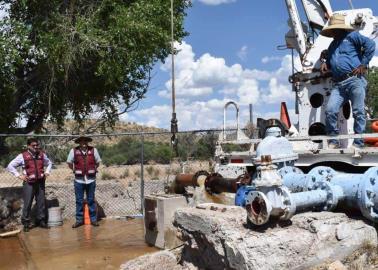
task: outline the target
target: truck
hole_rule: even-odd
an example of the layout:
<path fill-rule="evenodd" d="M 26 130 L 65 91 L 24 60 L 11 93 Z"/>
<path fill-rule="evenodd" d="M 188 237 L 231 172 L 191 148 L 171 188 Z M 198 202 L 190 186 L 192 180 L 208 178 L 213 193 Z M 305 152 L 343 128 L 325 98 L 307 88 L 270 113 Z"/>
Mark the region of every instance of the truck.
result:
<path fill-rule="evenodd" d="M 329 18 L 334 14 L 341 14 L 345 16 L 347 24 L 351 25 L 358 32 L 378 42 L 378 17 L 373 15 L 372 9 L 366 8 L 334 11 L 329 0 L 299 0 L 303 6 L 305 18 L 301 18 L 295 0 L 285 0 L 288 13 L 288 23 L 290 30 L 285 34 L 286 48 L 292 51 L 293 72 L 289 78 L 295 98 L 295 112 L 298 116 L 298 124 L 284 124 L 278 119 L 258 119 L 257 125 L 260 130 L 258 138 L 249 138 L 239 126 L 239 105 L 232 101 L 225 104 L 223 129 L 218 138 L 215 155 L 216 164 L 214 170 L 226 178 L 236 178 L 245 172 L 252 173 L 254 169 L 252 160 L 256 155 L 256 148 L 265 135 L 265 131 L 270 127 L 277 127 L 277 135 L 286 136 L 299 158 L 295 162 L 295 166 L 306 172 L 317 166 L 328 166 L 338 171 L 354 173 L 365 172 L 369 167 L 378 166 L 378 147 L 374 146 L 359 149 L 351 146 L 354 138 L 361 138 L 378 141 L 378 133 L 354 134 L 353 127 L 354 121 L 350 102 L 345 103 L 340 110 L 338 121 L 340 135 L 333 138 L 340 140 L 340 149 L 328 149 L 328 142 L 331 137 L 326 135 L 325 118 L 325 110 L 333 83 L 331 76 L 320 73 L 320 55 L 331 43 L 332 39 L 318 34 L 329 22 Z M 231 107 L 235 107 L 237 130 L 236 134 L 228 134 L 226 126 L 226 111 Z M 294 51 L 299 55 L 301 65 L 299 69 L 294 70 Z M 237 151 L 228 151 L 226 145 L 240 145 Z"/>

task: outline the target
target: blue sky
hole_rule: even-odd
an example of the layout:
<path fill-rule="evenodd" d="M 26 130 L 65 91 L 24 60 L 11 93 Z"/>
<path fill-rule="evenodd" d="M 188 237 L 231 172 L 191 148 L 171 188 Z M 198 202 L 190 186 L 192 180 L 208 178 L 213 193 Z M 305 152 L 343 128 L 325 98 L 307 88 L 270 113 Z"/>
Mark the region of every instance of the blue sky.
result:
<path fill-rule="evenodd" d="M 240 106 L 242 126 L 249 118 L 248 104 L 252 103 L 254 107 L 254 116 L 268 118 L 279 117 L 279 107 L 281 101 L 286 101 L 294 122 L 296 118 L 293 113 L 294 103 L 294 97 L 287 79 L 291 72 L 290 50 L 278 50 L 277 46 L 285 44 L 284 36 L 289 29 L 287 25 L 288 16 L 284 0 L 267 0 L 263 1 L 245 0 L 194 0 L 185 20 L 185 28 L 190 34 L 178 47 L 181 51 L 176 57 L 176 80 L 177 102 L 176 109 L 180 130 L 216 128 L 221 127 L 223 119 L 223 104 L 229 100 L 235 100 Z M 170 60 L 167 58 L 166 64 L 158 63 L 155 67 L 150 88 L 145 99 L 140 102 L 138 109 L 122 116 L 122 120 L 137 122 L 144 125 L 169 128 L 171 116 L 170 69 Z M 352 0 L 354 8 L 371 8 L 375 16 L 378 16 L 378 0 Z M 330 0 L 333 11 L 346 9 L 350 9 L 349 0 Z M 378 51 L 373 61 L 378 66 Z M 297 5 L 300 10 L 301 4 L 297 0 Z M 233 112 L 228 118 L 235 117 Z"/>

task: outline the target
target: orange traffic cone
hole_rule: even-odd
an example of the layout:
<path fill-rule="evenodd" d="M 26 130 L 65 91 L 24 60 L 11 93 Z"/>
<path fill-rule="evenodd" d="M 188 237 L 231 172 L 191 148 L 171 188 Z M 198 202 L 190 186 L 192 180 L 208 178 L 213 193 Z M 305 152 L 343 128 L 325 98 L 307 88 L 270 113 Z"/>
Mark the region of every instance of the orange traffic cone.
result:
<path fill-rule="evenodd" d="M 285 124 L 288 129 L 291 127 L 290 117 L 289 116 L 286 104 L 285 102 L 281 102 L 280 115 L 280 119 L 283 124 Z"/>
<path fill-rule="evenodd" d="M 89 225 L 91 224 L 90 217 L 89 208 L 87 202 L 84 202 L 84 223 L 85 225 Z"/>

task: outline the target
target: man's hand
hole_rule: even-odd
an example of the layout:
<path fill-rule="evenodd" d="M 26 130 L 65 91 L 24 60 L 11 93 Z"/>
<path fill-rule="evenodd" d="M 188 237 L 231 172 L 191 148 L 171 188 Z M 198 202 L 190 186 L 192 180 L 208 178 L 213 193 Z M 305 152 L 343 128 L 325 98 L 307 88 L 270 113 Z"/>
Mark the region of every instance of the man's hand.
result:
<path fill-rule="evenodd" d="M 359 66 L 355 69 L 352 71 L 353 75 L 361 75 L 365 74 L 367 70 L 366 66 L 362 65 Z"/>
<path fill-rule="evenodd" d="M 326 74 L 328 72 L 328 68 L 326 63 L 322 63 L 320 66 L 320 70 L 321 74 Z"/>
<path fill-rule="evenodd" d="M 24 181 L 28 181 L 26 180 L 28 179 L 26 175 L 22 175 L 18 176 L 18 178 Z"/>
<path fill-rule="evenodd" d="M 50 176 L 50 173 L 47 173 L 46 171 L 45 176 L 46 178 Z"/>

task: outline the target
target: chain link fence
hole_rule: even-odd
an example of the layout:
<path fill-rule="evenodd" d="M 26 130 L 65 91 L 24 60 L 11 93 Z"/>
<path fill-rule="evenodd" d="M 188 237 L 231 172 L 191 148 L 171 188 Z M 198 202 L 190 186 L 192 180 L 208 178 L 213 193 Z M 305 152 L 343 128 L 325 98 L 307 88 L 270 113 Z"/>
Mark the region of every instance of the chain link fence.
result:
<path fill-rule="evenodd" d="M 145 195 L 164 192 L 165 184 L 181 172 L 194 173 L 200 170 L 210 171 L 216 143 L 219 134 L 218 130 L 199 130 L 178 133 L 178 158 L 174 154 L 170 143 L 171 134 L 167 132 L 141 133 L 103 134 L 87 135 L 93 138 L 91 145 L 97 148 L 102 159 L 98 172 L 96 183 L 96 198 L 99 208 L 103 210 L 105 215 L 109 217 L 119 217 L 139 215 L 143 214 L 143 201 Z M 67 167 L 66 160 L 69 152 L 75 145 L 73 136 L 61 135 L 37 135 L 41 148 L 53 162 L 53 168 L 50 175 L 46 181 L 46 197 L 48 206 L 60 206 L 63 210 L 63 218 L 75 217 L 75 198 L 73 184 L 74 173 Z M 0 157 L 0 188 L 5 189 L 22 186 L 22 181 L 12 175 L 5 169 L 8 163 L 26 148 L 26 140 L 31 136 L 19 135 L 4 135 L 0 138 L 2 153 Z"/>

